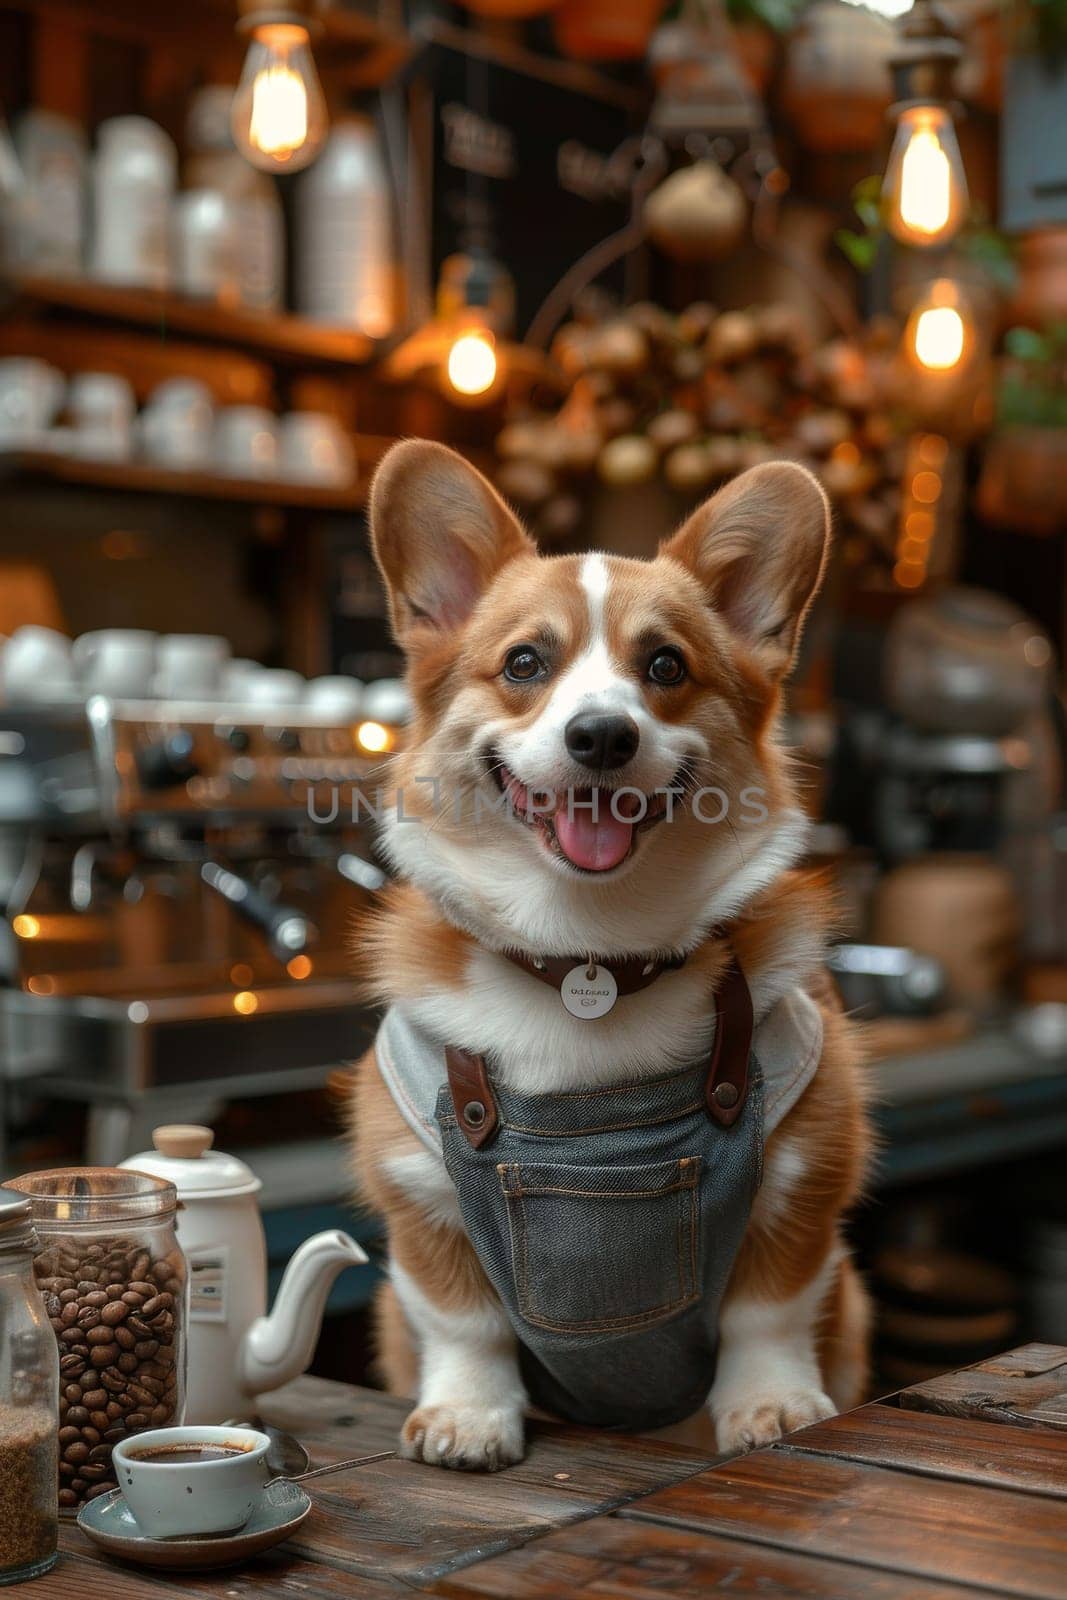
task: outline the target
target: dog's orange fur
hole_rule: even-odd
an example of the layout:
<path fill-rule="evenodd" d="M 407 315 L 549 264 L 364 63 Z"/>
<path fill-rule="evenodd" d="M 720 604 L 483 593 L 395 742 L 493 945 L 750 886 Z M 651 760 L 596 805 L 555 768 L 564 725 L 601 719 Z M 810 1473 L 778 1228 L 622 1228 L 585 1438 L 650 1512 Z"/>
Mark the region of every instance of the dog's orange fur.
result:
<path fill-rule="evenodd" d="M 789 762 L 771 738 L 782 683 L 824 562 L 825 529 L 805 532 L 810 550 L 783 549 L 764 595 L 752 599 L 737 577 L 752 548 L 752 533 L 741 516 L 736 533 L 709 543 L 706 510 L 696 514 L 654 565 L 616 560 L 607 620 L 614 649 L 623 656 L 662 631 L 665 615 L 699 667 L 675 699 L 656 702 L 656 715 L 685 721 L 702 716 L 724 754 L 718 780 L 733 799 L 755 771 L 774 807 L 793 795 Z M 443 558 L 407 501 L 424 513 L 435 495 L 452 505 L 457 493 L 454 477 L 435 456 L 420 486 L 393 461 L 375 487 L 374 514 L 378 555 L 388 580 L 395 630 L 408 651 L 415 714 L 408 751 L 394 764 L 397 783 L 416 775 L 418 754 L 432 748 L 437 722 L 458 692 L 481 696 L 482 716 L 496 715 L 511 696 L 516 721 L 538 716 L 540 693 L 510 689 L 482 666 L 510 644 L 529 637 L 531 616 L 572 656 L 582 647 L 586 620 L 577 592 L 577 557 L 542 562 L 492 492 L 455 522 L 471 586 L 484 600 L 468 623 L 437 598 Z M 810 1085 L 768 1142 L 766 1160 L 787 1139 L 806 1157 L 785 1216 L 763 1217 L 757 1199 L 727 1295 L 771 1303 L 789 1300 L 812 1280 L 838 1239 L 842 1216 L 860 1191 L 870 1151 L 856 1033 L 825 993 L 818 995 L 825 1035 L 820 1065 Z M 389 1177 L 387 1159 L 422 1148 L 400 1115 L 377 1070 L 372 1049 L 359 1064 L 352 1120 L 355 1168 L 364 1199 L 386 1221 L 391 1255 L 436 1307 L 469 1312 L 494 1294 L 464 1232 L 433 1219 Z M 390 888 L 378 913 L 361 928 L 361 957 L 369 991 L 389 1001 L 462 985 L 474 939 L 450 924 L 427 895 L 409 884 Z M 786 873 L 746 909 L 729 934 L 743 971 L 756 975 L 824 936 L 831 914 L 828 891 L 812 874 Z M 866 1302 L 851 1262 L 843 1260 L 825 1298 L 816 1336 L 824 1387 L 840 1408 L 859 1402 L 866 1382 Z M 388 1288 L 378 1303 L 381 1371 L 391 1391 L 412 1393 L 418 1360 L 403 1314 Z M 689 956 L 688 968 L 707 977 L 709 1001 L 729 956 L 725 940 L 712 936 Z M 757 633 L 747 644 L 706 606 L 708 592 L 717 593 L 726 613 L 748 621 Z M 787 625 L 772 626 L 771 602 L 784 594 L 791 608 Z M 744 494 L 733 486 L 720 497 L 719 527 Z"/>

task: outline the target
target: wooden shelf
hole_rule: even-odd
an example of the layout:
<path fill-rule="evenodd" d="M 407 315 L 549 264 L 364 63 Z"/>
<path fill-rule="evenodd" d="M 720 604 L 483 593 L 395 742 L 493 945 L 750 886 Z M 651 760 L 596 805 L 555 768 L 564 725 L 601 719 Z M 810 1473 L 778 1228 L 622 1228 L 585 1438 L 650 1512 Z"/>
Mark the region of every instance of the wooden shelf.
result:
<path fill-rule="evenodd" d="M 368 473 L 391 441 L 364 438 L 359 441 L 360 474 L 354 487 L 328 488 L 286 481 L 246 479 L 203 472 L 177 471 L 142 462 L 100 462 L 36 451 L 0 451 L 0 479 L 45 482 L 76 488 L 241 503 L 284 509 L 317 509 L 325 511 L 354 512 L 361 510 L 365 502 Z"/>
<path fill-rule="evenodd" d="M 376 354 L 376 343 L 356 330 L 332 327 L 294 316 L 227 308 L 168 292 L 113 286 L 84 279 L 64 279 L 22 274 L 15 282 L 16 293 L 24 306 L 123 326 L 169 332 L 248 352 L 274 361 L 303 366 L 346 366 L 367 364 Z"/>

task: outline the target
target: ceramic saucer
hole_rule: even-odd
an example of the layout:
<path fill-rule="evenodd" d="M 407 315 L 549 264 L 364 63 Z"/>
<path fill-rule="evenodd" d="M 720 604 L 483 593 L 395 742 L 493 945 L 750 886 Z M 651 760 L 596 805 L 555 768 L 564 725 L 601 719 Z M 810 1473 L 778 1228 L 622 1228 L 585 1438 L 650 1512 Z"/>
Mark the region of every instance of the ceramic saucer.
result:
<path fill-rule="evenodd" d="M 197 1535 L 166 1540 L 151 1538 L 142 1532 L 120 1490 L 84 1503 L 78 1515 L 77 1524 L 90 1540 L 111 1555 L 147 1567 L 193 1570 L 236 1565 L 292 1536 L 311 1511 L 312 1500 L 300 1485 L 282 1480 L 268 1485 L 254 1514 L 242 1528 L 230 1534 Z"/>

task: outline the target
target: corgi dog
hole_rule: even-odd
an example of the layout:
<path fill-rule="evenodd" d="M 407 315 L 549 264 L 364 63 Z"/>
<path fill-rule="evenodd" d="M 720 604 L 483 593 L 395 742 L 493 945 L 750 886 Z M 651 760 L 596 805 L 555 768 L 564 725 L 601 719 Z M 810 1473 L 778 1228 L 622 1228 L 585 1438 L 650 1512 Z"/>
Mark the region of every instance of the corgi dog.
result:
<path fill-rule="evenodd" d="M 830 510 L 818 481 L 798 464 L 753 467 L 701 505 L 650 561 L 599 554 L 542 556 L 490 483 L 445 446 L 416 440 L 394 445 L 378 468 L 369 505 L 373 545 L 406 664 L 414 714 L 401 751 L 389 760 L 382 847 L 397 876 L 357 936 L 370 990 L 389 1008 L 375 1046 L 358 1065 L 351 1115 L 354 1168 L 364 1201 L 385 1220 L 390 1270 L 376 1309 L 379 1360 L 388 1389 L 414 1399 L 399 1441 L 403 1456 L 451 1468 L 494 1470 L 521 1460 L 529 1407 L 581 1422 L 650 1430 L 702 1414 L 724 1454 L 754 1448 L 860 1401 L 866 1380 L 867 1300 L 842 1238 L 842 1216 L 862 1188 L 870 1145 L 857 1040 L 821 975 L 832 905 L 824 884 L 796 869 L 807 831 L 777 723 L 783 686 L 827 561 Z"/>

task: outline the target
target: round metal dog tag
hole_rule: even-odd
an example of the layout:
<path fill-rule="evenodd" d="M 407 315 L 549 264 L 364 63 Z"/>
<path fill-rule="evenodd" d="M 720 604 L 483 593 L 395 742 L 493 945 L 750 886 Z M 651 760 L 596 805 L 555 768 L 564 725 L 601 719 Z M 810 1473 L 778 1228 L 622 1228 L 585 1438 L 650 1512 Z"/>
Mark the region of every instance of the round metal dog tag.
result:
<path fill-rule="evenodd" d="M 610 971 L 600 965 L 577 965 L 564 977 L 560 990 L 563 1003 L 568 1012 L 580 1019 L 597 1019 L 609 1013 L 616 1002 L 618 991 L 617 983 Z"/>

